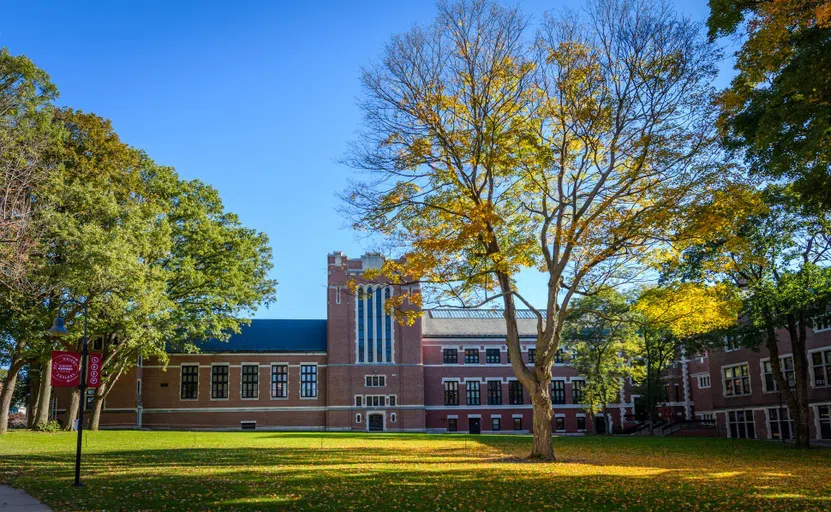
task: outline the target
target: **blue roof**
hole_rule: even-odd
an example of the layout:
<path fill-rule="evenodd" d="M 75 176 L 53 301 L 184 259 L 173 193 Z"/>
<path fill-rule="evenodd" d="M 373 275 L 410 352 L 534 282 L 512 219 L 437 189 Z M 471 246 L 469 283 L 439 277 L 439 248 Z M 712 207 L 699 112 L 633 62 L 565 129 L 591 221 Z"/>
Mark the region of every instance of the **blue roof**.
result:
<path fill-rule="evenodd" d="M 242 326 L 240 334 L 232 334 L 227 343 L 213 339 L 196 344 L 202 352 L 324 352 L 327 348 L 327 320 L 264 319 L 259 320 L 255 319 L 247 326 Z"/>

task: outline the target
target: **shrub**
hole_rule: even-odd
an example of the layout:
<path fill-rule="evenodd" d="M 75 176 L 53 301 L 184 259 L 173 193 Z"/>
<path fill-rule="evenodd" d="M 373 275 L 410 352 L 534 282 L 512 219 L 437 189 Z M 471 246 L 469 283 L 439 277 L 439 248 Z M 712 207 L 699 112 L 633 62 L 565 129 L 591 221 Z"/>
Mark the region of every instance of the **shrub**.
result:
<path fill-rule="evenodd" d="M 9 415 L 8 424 L 8 428 L 13 429 L 23 429 L 27 427 L 26 415 L 18 412 Z"/>
<path fill-rule="evenodd" d="M 61 431 L 61 426 L 57 420 L 51 420 L 45 423 L 40 423 L 34 427 L 34 431 L 53 433 Z"/>

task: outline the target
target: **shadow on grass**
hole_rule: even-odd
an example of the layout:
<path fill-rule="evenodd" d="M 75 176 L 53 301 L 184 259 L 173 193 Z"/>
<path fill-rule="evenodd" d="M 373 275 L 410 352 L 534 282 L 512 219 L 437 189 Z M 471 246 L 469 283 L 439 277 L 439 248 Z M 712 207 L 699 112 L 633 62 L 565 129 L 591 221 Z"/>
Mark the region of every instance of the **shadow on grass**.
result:
<path fill-rule="evenodd" d="M 672 443 L 648 441 L 586 439 L 559 443 L 562 462 L 557 464 L 510 464 L 527 449 L 527 438 L 512 439 L 499 436 L 448 436 L 447 440 L 423 436 L 286 434 L 260 434 L 263 446 L 127 449 L 92 447 L 84 457 L 84 489 L 72 489 L 73 453 L 65 452 L 6 456 L 0 462 L 0 478 L 28 491 L 57 510 L 192 510 L 226 508 L 241 510 L 285 509 L 466 510 L 619 510 L 623 508 L 652 510 L 737 509 L 827 510 L 831 505 L 831 473 L 828 466 L 830 458 L 818 453 L 796 461 L 792 451 L 745 443 Z M 278 446 L 279 440 L 308 440 L 305 446 Z"/>

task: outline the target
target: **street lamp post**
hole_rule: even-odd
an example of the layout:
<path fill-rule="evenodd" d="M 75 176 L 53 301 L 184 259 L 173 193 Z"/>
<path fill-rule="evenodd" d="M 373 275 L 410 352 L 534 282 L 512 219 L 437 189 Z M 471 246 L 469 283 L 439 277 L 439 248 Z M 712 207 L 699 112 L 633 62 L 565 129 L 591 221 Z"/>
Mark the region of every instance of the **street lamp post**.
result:
<path fill-rule="evenodd" d="M 70 298 L 67 302 L 76 304 L 82 307 L 84 323 L 84 328 L 82 342 L 81 370 L 79 388 L 80 394 L 78 420 L 76 453 L 74 486 L 79 487 L 83 486 L 80 480 L 80 469 L 81 461 L 84 412 L 86 401 L 87 375 L 88 340 L 87 333 L 87 304 Z M 69 333 L 64 324 L 64 320 L 59 314 L 55 319 L 52 327 L 47 332 L 50 334 L 58 336 L 64 336 Z"/>

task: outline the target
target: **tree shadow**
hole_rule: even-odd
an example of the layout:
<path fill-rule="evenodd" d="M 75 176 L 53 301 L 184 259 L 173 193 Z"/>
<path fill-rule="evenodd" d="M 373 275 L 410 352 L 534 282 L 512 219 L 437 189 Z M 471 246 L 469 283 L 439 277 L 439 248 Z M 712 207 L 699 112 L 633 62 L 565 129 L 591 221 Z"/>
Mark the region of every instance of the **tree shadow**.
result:
<path fill-rule="evenodd" d="M 58 510 L 192 510 L 226 508 L 240 510 L 320 509 L 439 510 L 454 508 L 458 510 L 619 510 L 623 508 L 649 510 L 728 509 L 828 509 L 831 505 L 831 451 L 817 450 L 802 457 L 789 449 L 758 443 L 673 442 L 587 439 L 557 443 L 561 461 L 553 464 L 528 464 L 516 462 L 527 450 L 527 438 L 510 439 L 497 436 L 341 436 L 293 434 L 244 436 L 256 446 L 230 447 L 215 446 L 144 449 L 125 449 L 90 446 L 84 457 L 82 490 L 71 488 L 74 454 L 70 451 L 11 455 L 0 460 L 0 480 L 12 482 Z"/>

